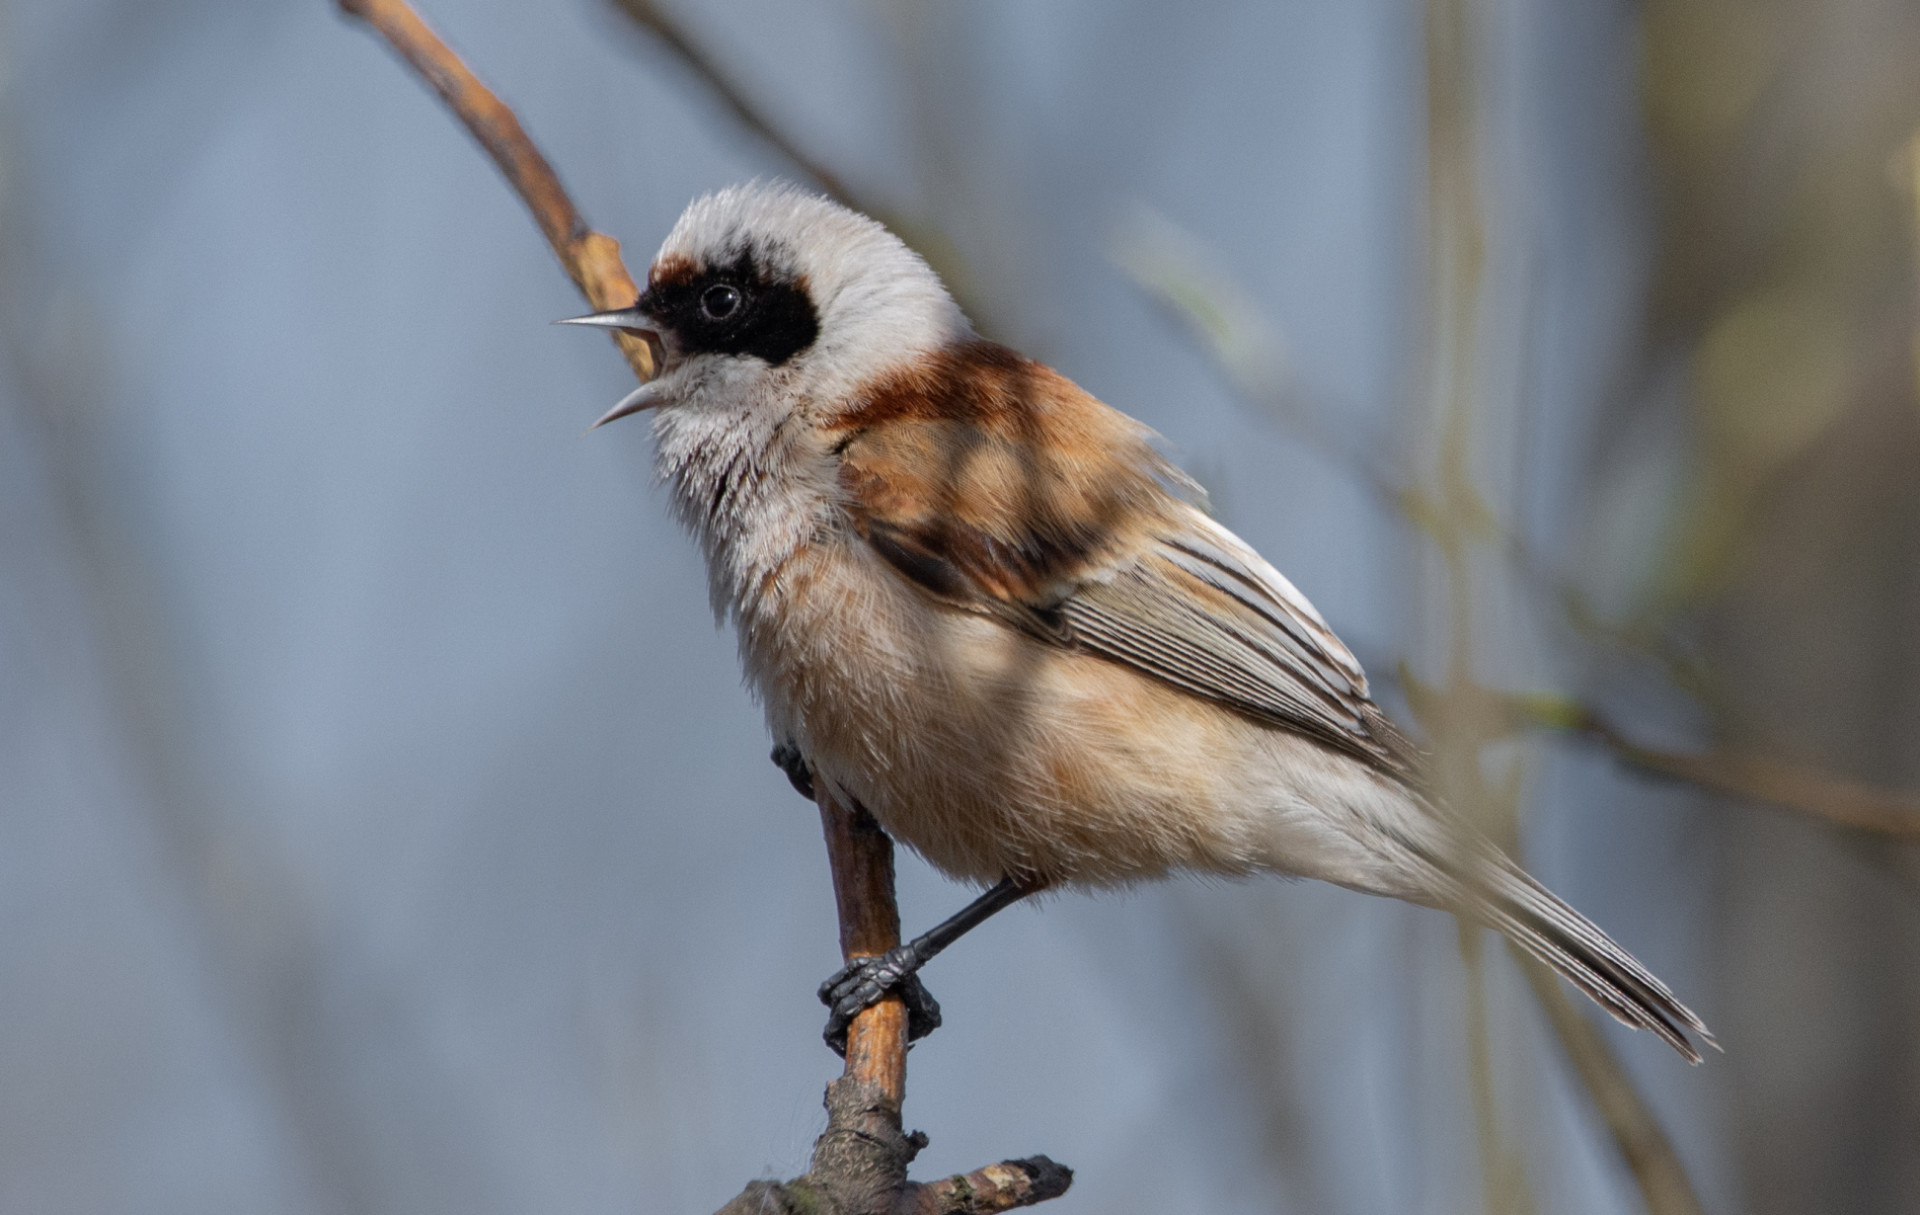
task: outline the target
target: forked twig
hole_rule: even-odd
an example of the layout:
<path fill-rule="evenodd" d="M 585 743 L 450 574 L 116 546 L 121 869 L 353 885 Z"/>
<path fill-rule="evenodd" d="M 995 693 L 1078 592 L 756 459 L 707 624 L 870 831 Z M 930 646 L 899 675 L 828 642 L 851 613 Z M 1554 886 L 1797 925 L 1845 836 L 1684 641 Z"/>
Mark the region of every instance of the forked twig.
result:
<path fill-rule="evenodd" d="M 900 997 L 891 994 L 854 1017 L 848 1029 L 845 1073 L 828 1090 L 829 1127 L 817 1142 L 810 1173 L 785 1185 L 751 1187 L 721 1214 L 760 1215 L 775 1201 L 799 1215 L 809 1211 L 809 1197 L 824 1196 L 837 1215 L 985 1215 L 1031 1205 L 1066 1193 L 1073 1172 L 1043 1156 L 1004 1162 L 928 1184 L 907 1181 L 907 1166 L 926 1140 L 922 1134 L 903 1134 L 902 1109 L 908 1041 L 908 1012 Z M 843 959 L 877 957 L 900 944 L 892 842 L 865 809 L 818 777 L 815 788 L 832 869 Z"/>

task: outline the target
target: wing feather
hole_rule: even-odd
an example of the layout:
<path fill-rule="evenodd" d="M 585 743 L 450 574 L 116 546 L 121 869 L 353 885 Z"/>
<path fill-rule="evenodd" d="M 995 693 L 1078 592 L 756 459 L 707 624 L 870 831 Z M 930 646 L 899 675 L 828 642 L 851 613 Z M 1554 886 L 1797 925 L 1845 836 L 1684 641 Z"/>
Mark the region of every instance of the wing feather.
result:
<path fill-rule="evenodd" d="M 1043 366 L 986 343 L 971 343 L 876 388 L 842 419 L 840 482 L 850 523 L 876 554 L 929 593 L 958 608 L 996 616 L 1054 644 L 1077 646 L 1133 667 L 1193 694 L 1314 738 L 1402 776 L 1411 776 L 1413 751 L 1372 704 L 1361 667 L 1303 595 L 1241 540 L 1172 490 L 1189 483 L 1150 446 L 1150 433 Z"/>
<path fill-rule="evenodd" d="M 1297 591 L 1227 531 L 1192 508 L 1182 508 L 1167 521 L 1175 526 L 1155 533 L 1130 563 L 1107 578 L 1083 584 L 1058 607 L 1071 637 L 1095 651 L 1136 666 L 1185 689 L 1324 742 L 1376 764 L 1394 765 L 1395 749 L 1381 734 L 1360 666 Z"/>

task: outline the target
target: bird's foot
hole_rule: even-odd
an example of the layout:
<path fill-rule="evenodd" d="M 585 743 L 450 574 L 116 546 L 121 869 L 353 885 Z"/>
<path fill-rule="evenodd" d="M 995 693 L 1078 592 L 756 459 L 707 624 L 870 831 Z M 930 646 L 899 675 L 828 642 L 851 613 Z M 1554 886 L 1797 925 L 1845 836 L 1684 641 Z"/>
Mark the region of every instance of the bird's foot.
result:
<path fill-rule="evenodd" d="M 849 962 L 822 984 L 817 996 L 831 1010 L 823 1036 L 828 1045 L 844 1058 L 846 1051 L 848 1029 L 854 1017 L 891 993 L 901 996 L 908 1010 L 908 1041 L 917 1041 L 941 1026 L 940 1006 L 920 981 L 916 973 L 923 960 L 911 946 L 901 946 L 877 957 L 860 957 Z"/>
<path fill-rule="evenodd" d="M 795 790 L 808 800 L 813 801 L 816 797 L 811 766 L 796 745 L 789 741 L 775 745 L 770 756 L 772 762 L 784 772 Z"/>

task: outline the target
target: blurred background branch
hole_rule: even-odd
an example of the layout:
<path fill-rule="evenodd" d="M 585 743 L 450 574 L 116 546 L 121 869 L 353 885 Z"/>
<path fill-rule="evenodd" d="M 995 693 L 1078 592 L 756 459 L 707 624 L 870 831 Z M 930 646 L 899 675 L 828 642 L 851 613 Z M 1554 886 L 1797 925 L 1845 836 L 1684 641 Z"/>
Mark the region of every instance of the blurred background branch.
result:
<path fill-rule="evenodd" d="M 1667 1134 L 1587 1014 L 1570 1000 L 1563 982 L 1547 968 L 1516 950 L 1508 949 L 1526 979 L 1634 1179 L 1650 1215 L 1702 1215 L 1704 1210 L 1684 1165 Z"/>
<path fill-rule="evenodd" d="M 609 0 L 613 8 L 652 38 L 719 103 L 731 119 L 759 139 L 824 192 L 841 203 L 881 221 L 908 242 L 936 270 L 976 327 L 991 337 L 998 329 L 990 304 L 970 287 L 974 279 L 950 238 L 933 223 L 885 204 L 873 194 L 854 190 L 844 178 L 803 148 L 800 142 L 751 97 L 751 91 L 721 58 L 705 50 L 670 9 L 652 0 Z"/>
<path fill-rule="evenodd" d="M 1770 756 L 1725 749 L 1686 754 L 1633 743 L 1616 725 L 1590 708 L 1551 696 L 1508 696 L 1504 698 L 1522 720 L 1592 738 L 1605 746 L 1621 762 L 1642 771 L 1742 801 L 1786 808 L 1848 830 L 1874 833 L 1896 839 L 1920 841 L 1920 796 L 1889 792 L 1853 782 L 1809 766 L 1788 763 Z"/>
<path fill-rule="evenodd" d="M 848 207 L 875 215 L 870 201 L 856 197 L 833 171 L 805 151 L 749 98 L 748 90 L 732 76 L 723 63 L 702 49 L 670 11 L 651 0 L 610 0 L 616 10 L 653 37 L 724 107 L 731 119 L 755 135 L 823 191 Z"/>
<path fill-rule="evenodd" d="M 1444 676 L 1416 719 L 1427 735 L 1437 798 L 1517 857 L 1520 801 L 1517 774 L 1497 786 L 1487 778 L 1485 753 L 1498 731 L 1475 702 L 1476 636 L 1484 610 L 1475 592 L 1482 586 L 1477 550 L 1496 534 L 1495 514 L 1475 483 L 1476 428 L 1486 425 L 1482 408 L 1491 376 L 1482 364 L 1489 253 L 1481 191 L 1482 47 L 1485 37 L 1485 9 L 1473 0 L 1428 0 L 1425 10 L 1427 149 L 1425 347 L 1419 397 L 1408 412 L 1432 462 L 1394 500 L 1433 544 L 1439 559 L 1438 619 Z M 1490 1215 L 1527 1215 L 1539 1209 L 1524 1158 L 1510 1143 L 1498 1100 L 1489 977 L 1485 965 L 1485 925 L 1472 904 L 1456 907 L 1458 948 L 1465 973 L 1465 1051 L 1485 1210 Z M 1615 1082 L 1630 1091 L 1632 1084 L 1621 1074 Z"/>

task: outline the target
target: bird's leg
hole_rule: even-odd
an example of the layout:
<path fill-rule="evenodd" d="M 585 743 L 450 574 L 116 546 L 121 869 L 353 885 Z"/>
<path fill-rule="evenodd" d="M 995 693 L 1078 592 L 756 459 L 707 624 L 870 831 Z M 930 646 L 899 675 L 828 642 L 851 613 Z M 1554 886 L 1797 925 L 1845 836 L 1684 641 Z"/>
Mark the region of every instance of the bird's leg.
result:
<path fill-rule="evenodd" d="M 844 1056 L 848 1029 L 854 1016 L 894 991 L 901 996 L 909 1012 L 909 1042 L 927 1036 L 942 1023 L 939 1005 L 917 977 L 918 969 L 958 938 L 1005 907 L 1042 888 L 1045 882 L 1007 878 L 927 933 L 881 956 L 857 958 L 836 972 L 819 988 L 819 999 L 831 1009 L 824 1037 L 832 1049 Z M 816 796 L 811 766 L 795 743 L 785 740 L 773 748 L 770 758 L 786 775 L 796 791 L 811 802 Z"/>
<path fill-rule="evenodd" d="M 901 996 L 909 1011 L 909 1042 L 924 1037 L 942 1024 L 938 1004 L 920 982 L 916 972 L 942 950 L 1002 909 L 1041 889 L 1045 882 L 1008 877 L 928 932 L 880 956 L 854 958 L 821 985 L 818 998 L 831 1009 L 823 1037 L 838 1054 L 845 1055 L 848 1027 L 854 1017 L 892 992 Z"/>

